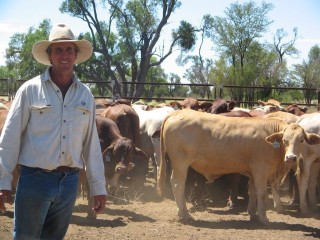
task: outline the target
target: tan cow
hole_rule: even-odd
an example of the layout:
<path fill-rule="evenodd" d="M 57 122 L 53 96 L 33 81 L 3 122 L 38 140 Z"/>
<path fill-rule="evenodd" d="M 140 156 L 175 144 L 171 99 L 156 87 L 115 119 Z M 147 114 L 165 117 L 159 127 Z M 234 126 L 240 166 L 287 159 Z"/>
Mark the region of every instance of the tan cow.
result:
<path fill-rule="evenodd" d="M 288 123 L 295 123 L 297 120 L 298 122 L 299 116 L 286 112 L 280 111 L 275 112 L 269 113 L 262 117 L 265 118 L 275 118 L 280 119 Z"/>
<path fill-rule="evenodd" d="M 232 118 L 185 109 L 173 112 L 163 121 L 161 132 L 161 155 L 160 170 L 158 178 L 158 194 L 162 194 L 165 181 L 166 163 L 164 156 L 168 156 L 172 167 L 171 184 L 178 209 L 178 215 L 183 222 L 187 222 L 193 219 L 187 210 L 184 194 L 186 176 L 189 166 L 205 176 L 210 182 L 222 175 L 232 173 L 240 173 L 249 177 L 249 198 L 248 211 L 252 220 L 258 216 L 259 221 L 265 224 L 269 221 L 266 215 L 265 200 L 267 196 L 267 183 L 280 167 L 288 163 L 295 162 L 303 149 L 309 144 L 320 144 L 320 139 L 319 135 L 306 133 L 300 126 L 294 123 L 290 124 L 277 119 Z"/>

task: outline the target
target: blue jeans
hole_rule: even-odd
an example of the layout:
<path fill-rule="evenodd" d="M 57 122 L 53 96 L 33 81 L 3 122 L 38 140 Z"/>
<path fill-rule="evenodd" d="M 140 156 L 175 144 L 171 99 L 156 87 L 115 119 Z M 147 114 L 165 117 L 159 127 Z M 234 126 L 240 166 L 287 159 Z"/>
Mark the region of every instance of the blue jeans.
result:
<path fill-rule="evenodd" d="M 63 239 L 67 231 L 70 222 L 77 195 L 77 191 L 79 175 L 79 171 L 62 172 L 49 172 L 39 169 L 21 166 L 19 179 L 15 198 L 14 217 L 14 229 L 13 236 L 15 240 L 27 240 L 46 239 L 59 240 Z"/>

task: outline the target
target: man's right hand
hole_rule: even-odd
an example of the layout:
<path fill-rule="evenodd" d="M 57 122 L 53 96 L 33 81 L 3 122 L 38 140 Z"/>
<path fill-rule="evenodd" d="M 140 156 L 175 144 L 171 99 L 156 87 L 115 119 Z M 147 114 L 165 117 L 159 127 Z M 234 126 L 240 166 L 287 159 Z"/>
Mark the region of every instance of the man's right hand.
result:
<path fill-rule="evenodd" d="M 12 191 L 10 190 L 0 190 L 0 211 L 1 211 L 5 212 L 6 210 L 5 203 L 13 204 L 12 203 Z"/>

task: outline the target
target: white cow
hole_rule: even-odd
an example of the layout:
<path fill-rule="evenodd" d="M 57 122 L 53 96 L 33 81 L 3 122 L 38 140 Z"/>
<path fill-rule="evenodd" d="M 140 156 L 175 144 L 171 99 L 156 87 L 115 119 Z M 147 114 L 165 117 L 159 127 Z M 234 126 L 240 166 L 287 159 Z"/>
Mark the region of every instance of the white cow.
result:
<path fill-rule="evenodd" d="M 267 194 L 267 183 L 283 165 L 296 161 L 304 149 L 308 149 L 311 144 L 320 144 L 320 135 L 306 133 L 303 128 L 294 123 L 290 124 L 278 119 L 248 118 L 232 118 L 185 109 L 176 111 L 170 114 L 163 122 L 160 136 L 161 146 L 161 162 L 158 177 L 158 193 L 162 195 L 165 179 L 166 166 L 165 156 L 169 157 L 172 169 L 171 184 L 178 209 L 178 215 L 182 221 L 186 222 L 192 219 L 187 210 L 184 194 L 185 184 L 188 168 L 191 167 L 206 177 L 208 181 L 213 180 L 224 174 L 233 173 L 240 173 L 249 177 L 249 197 L 248 212 L 254 220 L 257 216 L 261 223 L 268 223 L 265 206 L 265 201 Z"/>
<path fill-rule="evenodd" d="M 318 182 L 320 159 L 320 147 L 313 146 L 311 152 L 308 148 L 302 155 L 302 159 L 299 163 L 297 178 L 299 189 L 300 205 L 301 213 L 304 215 L 309 215 L 310 211 L 307 200 L 307 190 L 309 197 L 309 203 L 311 208 L 315 209 L 317 204 L 316 191 L 316 187 L 319 183 Z M 315 113 L 306 114 L 302 115 L 296 122 L 305 129 L 305 131 L 312 133 L 320 134 L 320 112 L 313 112 Z"/>
<path fill-rule="evenodd" d="M 163 120 L 170 112 L 174 111 L 173 107 L 165 106 L 160 108 L 156 108 L 147 111 L 145 105 L 137 104 L 132 104 L 132 106 L 137 113 L 139 117 L 140 123 L 141 144 L 140 145 L 141 149 L 150 157 L 155 164 L 158 172 L 160 153 L 160 131 Z"/>

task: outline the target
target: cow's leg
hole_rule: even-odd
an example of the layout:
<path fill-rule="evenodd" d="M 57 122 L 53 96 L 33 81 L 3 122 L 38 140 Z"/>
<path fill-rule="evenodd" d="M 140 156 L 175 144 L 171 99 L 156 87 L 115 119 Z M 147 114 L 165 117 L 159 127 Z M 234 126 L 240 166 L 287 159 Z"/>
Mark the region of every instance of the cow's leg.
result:
<path fill-rule="evenodd" d="M 229 174 L 225 176 L 227 180 L 228 187 L 230 191 L 227 205 L 229 208 L 230 209 L 234 209 L 235 206 L 237 202 L 238 195 L 238 191 L 240 183 L 242 176 L 241 174 L 235 173 L 233 174 Z"/>
<path fill-rule="evenodd" d="M 266 216 L 266 209 L 267 189 L 267 176 L 264 176 L 260 171 L 259 175 L 253 176 L 254 178 L 254 187 L 256 195 L 257 203 L 257 210 L 259 221 L 263 224 L 268 224 L 269 221 L 267 217 Z"/>
<path fill-rule="evenodd" d="M 156 170 L 156 175 L 155 179 L 157 179 L 157 176 L 159 171 L 160 163 L 160 138 L 151 138 L 152 144 L 153 144 L 154 152 L 154 158 Z"/>
<path fill-rule="evenodd" d="M 185 183 L 187 176 L 188 166 L 184 166 L 180 165 L 176 167 L 172 165 L 172 173 L 171 178 L 170 180 L 175 200 L 177 205 L 178 211 L 178 216 L 180 217 L 181 221 L 186 223 L 192 221 L 193 219 L 190 214 L 189 214 L 187 209 L 184 191 L 185 189 Z"/>
<path fill-rule="evenodd" d="M 307 191 L 310 175 L 311 165 L 310 161 L 303 161 L 303 170 L 298 178 L 298 182 L 300 199 L 300 206 L 301 214 L 304 216 L 308 216 L 310 213 L 308 206 L 307 199 Z"/>
<path fill-rule="evenodd" d="M 299 203 L 299 189 L 297 181 L 294 170 L 290 170 L 288 174 L 289 192 L 290 199 L 288 204 L 291 205 Z"/>
<path fill-rule="evenodd" d="M 248 206 L 248 210 L 247 210 L 250 216 L 250 220 L 256 220 L 257 218 L 256 212 L 257 208 L 257 198 L 255 190 L 254 181 L 252 177 L 249 177 L 249 187 L 248 191 L 249 197 Z"/>
<path fill-rule="evenodd" d="M 274 207 L 278 213 L 283 212 L 283 208 L 282 203 L 281 201 L 279 192 L 280 180 L 278 180 L 274 181 L 271 185 L 271 189 L 273 198 Z"/>
<path fill-rule="evenodd" d="M 317 209 L 317 192 L 318 178 L 320 171 L 320 162 L 318 159 L 317 161 L 313 163 L 311 168 L 310 177 L 308 185 L 308 190 L 309 204 L 311 209 Z"/>

